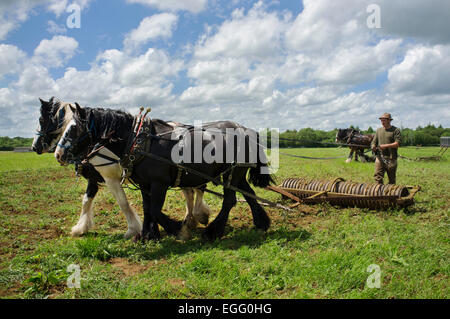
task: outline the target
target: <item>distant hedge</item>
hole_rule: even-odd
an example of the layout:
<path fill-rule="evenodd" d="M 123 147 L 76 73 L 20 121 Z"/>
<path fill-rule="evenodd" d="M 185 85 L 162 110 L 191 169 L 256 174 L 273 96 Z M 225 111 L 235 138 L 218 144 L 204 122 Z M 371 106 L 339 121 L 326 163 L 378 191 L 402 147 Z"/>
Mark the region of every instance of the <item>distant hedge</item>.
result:
<path fill-rule="evenodd" d="M 15 138 L 5 137 L 0 137 L 0 151 L 11 151 L 16 147 L 30 147 L 33 141 L 33 138 L 13 137 Z"/>
<path fill-rule="evenodd" d="M 329 131 L 318 130 L 310 128 L 304 128 L 297 130 L 290 130 L 280 133 L 279 147 L 283 148 L 290 147 L 335 147 L 335 138 L 337 129 Z M 425 128 L 420 126 L 415 129 L 401 128 L 402 134 L 402 146 L 411 146 L 415 145 L 430 146 L 440 145 L 440 136 L 450 136 L 450 128 L 443 128 L 442 125 L 436 126 L 429 124 Z M 12 150 L 17 147 L 31 146 L 33 138 L 13 137 L 15 138 L 5 137 L 0 137 L 0 151 L 7 151 Z M 370 127 L 366 130 L 362 130 L 357 127 L 350 126 L 366 134 L 372 134 L 376 131 Z M 270 132 L 268 132 L 269 139 L 268 146 L 270 146 Z"/>
<path fill-rule="evenodd" d="M 335 147 L 335 137 L 338 129 L 336 129 L 329 131 L 316 130 L 311 128 L 304 128 L 297 130 L 290 130 L 280 133 L 279 137 L 280 137 L 279 145 L 281 148 L 290 147 Z M 450 128 L 443 128 L 441 124 L 437 127 L 430 124 L 425 127 L 417 127 L 416 129 L 400 128 L 402 133 L 402 141 L 401 146 L 412 146 L 416 145 L 429 146 L 436 146 L 440 144 L 440 136 L 450 136 Z M 360 131 L 364 134 L 373 134 L 376 130 L 370 127 L 366 130 L 362 130 L 357 127 L 349 126 Z M 268 130 L 268 143 L 270 146 L 270 133 Z"/>

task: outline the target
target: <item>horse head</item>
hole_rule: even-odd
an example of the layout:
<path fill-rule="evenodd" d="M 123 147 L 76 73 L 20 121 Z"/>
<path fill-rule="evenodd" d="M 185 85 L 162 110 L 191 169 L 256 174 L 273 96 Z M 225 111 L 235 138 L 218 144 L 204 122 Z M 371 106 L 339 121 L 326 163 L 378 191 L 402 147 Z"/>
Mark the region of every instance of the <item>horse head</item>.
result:
<path fill-rule="evenodd" d="M 52 151 L 56 146 L 57 142 L 60 138 L 68 122 L 72 116 L 72 113 L 69 108 L 70 104 L 65 102 L 55 101 L 53 96 L 49 101 L 46 101 L 39 99 L 41 103 L 39 123 L 31 148 L 34 151 L 39 154 Z"/>
<path fill-rule="evenodd" d="M 81 157 L 85 155 L 92 141 L 92 137 L 93 121 L 90 127 L 86 124 L 88 121 L 87 111 L 81 107 L 78 103 L 75 103 L 75 108 L 70 106 L 73 115 L 62 134 L 57 144 L 55 152 L 55 156 L 59 163 L 62 165 L 79 162 Z"/>
<path fill-rule="evenodd" d="M 348 134 L 349 134 L 349 129 L 338 129 L 337 134 L 336 132 L 336 137 L 335 142 L 337 143 L 342 142 L 346 142 Z"/>

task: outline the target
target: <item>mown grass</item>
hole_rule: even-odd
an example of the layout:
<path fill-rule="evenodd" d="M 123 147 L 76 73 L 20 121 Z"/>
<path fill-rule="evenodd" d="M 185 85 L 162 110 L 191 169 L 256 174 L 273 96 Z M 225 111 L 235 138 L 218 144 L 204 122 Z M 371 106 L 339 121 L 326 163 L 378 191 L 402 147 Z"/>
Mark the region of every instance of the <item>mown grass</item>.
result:
<path fill-rule="evenodd" d="M 450 166 L 448 160 L 436 162 L 415 162 L 399 159 L 398 184 L 421 185 L 423 190 L 416 195 L 416 204 L 410 209 L 379 211 L 356 208 L 339 208 L 328 205 L 300 206 L 293 213 L 266 207 L 273 223 L 266 233 L 253 229 L 250 211 L 246 203 L 239 202 L 231 213 L 224 238 L 211 243 L 201 240 L 201 227 L 196 231 L 191 241 L 181 242 L 163 232 L 162 241 L 143 244 L 121 238 L 126 230 L 126 221 L 115 201 L 106 189 L 101 189 L 95 201 L 95 226 L 90 233 L 80 238 L 69 237 L 70 229 L 77 221 L 86 184 L 82 178 L 77 182 L 72 167 L 59 167 L 51 155 L 19 154 L 4 151 L 0 155 L 1 172 L 0 183 L 0 298 L 296 298 L 449 298 L 449 208 Z M 348 180 L 372 182 L 373 164 L 345 163 L 345 158 L 333 160 L 307 160 L 280 156 L 280 170 L 276 174 L 278 183 L 287 177 L 302 176 L 314 178 L 329 178 L 342 177 Z M 180 191 L 170 190 L 163 210 L 173 218 L 183 219 L 185 201 Z M 347 149 L 284 149 L 283 152 L 307 156 L 334 156 L 347 155 Z M 70 274 L 66 270 L 69 264 L 79 264 L 81 272 L 81 289 L 67 288 L 66 280 Z M 374 263 L 381 268 L 381 288 L 369 288 L 366 283 L 370 274 L 366 269 Z M 438 148 L 401 148 L 400 154 L 409 157 L 434 155 Z M 142 201 L 138 192 L 126 190 L 130 202 L 142 217 Z M 221 199 L 206 193 L 205 199 L 215 213 L 220 209 Z M 257 189 L 257 195 L 285 204 L 276 193 Z M 210 187 L 218 192 L 221 187 Z"/>
<path fill-rule="evenodd" d="M 0 151 L 0 172 L 5 172 L 21 170 L 33 170 L 40 169 L 55 168 L 59 166 L 59 165 L 52 154 L 43 154 L 38 157 L 35 153 L 29 152 L 25 153 L 5 151 Z"/>

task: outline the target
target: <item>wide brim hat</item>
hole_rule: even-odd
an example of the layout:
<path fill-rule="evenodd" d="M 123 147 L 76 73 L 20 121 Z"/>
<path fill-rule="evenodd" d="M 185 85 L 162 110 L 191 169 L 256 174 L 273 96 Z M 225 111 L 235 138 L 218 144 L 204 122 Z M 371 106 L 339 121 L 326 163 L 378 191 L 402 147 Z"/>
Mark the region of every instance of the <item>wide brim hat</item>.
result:
<path fill-rule="evenodd" d="M 385 113 L 378 119 L 386 119 L 393 120 L 393 118 L 392 118 L 390 113 Z"/>

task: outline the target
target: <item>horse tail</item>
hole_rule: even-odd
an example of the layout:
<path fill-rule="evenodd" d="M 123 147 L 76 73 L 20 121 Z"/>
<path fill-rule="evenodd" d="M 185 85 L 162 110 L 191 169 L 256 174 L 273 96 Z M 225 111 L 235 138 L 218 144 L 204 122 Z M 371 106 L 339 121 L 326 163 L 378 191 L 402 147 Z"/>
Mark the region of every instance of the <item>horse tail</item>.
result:
<path fill-rule="evenodd" d="M 268 161 L 265 153 L 262 146 L 259 143 L 259 134 L 257 134 L 257 160 L 256 167 L 252 167 L 249 172 L 249 176 L 248 181 L 253 185 L 257 187 L 264 188 L 270 185 L 275 183 L 275 182 L 271 174 L 269 174 L 269 170 Z"/>

